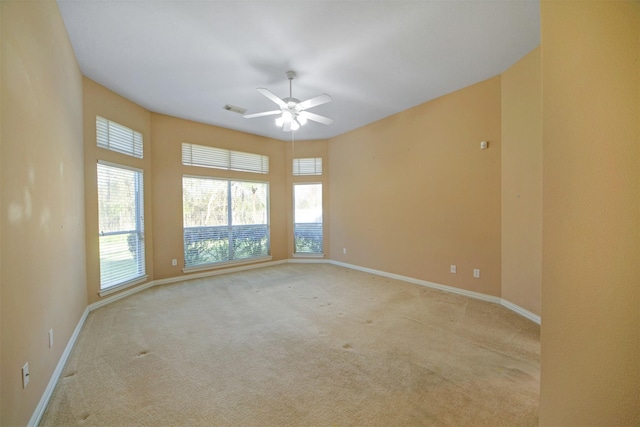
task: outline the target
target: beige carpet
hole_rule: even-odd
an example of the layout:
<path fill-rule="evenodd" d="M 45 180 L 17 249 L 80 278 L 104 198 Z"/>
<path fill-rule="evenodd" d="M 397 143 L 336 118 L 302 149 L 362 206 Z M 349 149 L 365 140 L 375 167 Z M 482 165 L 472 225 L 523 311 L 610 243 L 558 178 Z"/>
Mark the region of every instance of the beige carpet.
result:
<path fill-rule="evenodd" d="M 539 326 L 500 306 L 362 272 L 324 264 L 288 264 L 152 288 L 94 311 L 89 316 L 40 424 L 46 426 L 88 425 L 103 426 L 356 426 L 395 426 L 418 425 L 449 426 L 536 426 L 539 395 Z"/>

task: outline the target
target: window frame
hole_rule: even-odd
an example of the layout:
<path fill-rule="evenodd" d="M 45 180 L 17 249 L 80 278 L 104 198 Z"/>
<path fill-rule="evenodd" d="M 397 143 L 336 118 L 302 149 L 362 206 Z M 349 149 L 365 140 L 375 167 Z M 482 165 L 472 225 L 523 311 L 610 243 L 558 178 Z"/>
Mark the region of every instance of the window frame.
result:
<path fill-rule="evenodd" d="M 182 142 L 181 147 L 181 161 L 183 166 L 189 166 L 203 168 L 263 174 L 264 175 L 269 174 L 269 156 L 261 154 L 237 151 L 223 148 L 202 145 L 186 142 Z M 259 164 L 259 168 L 255 166 Z"/>
<path fill-rule="evenodd" d="M 292 189 L 292 206 L 293 210 L 292 214 L 293 222 L 293 257 L 324 257 L 324 246 L 325 242 L 324 235 L 324 183 L 321 181 L 312 181 L 306 182 L 294 182 Z M 298 251 L 296 236 L 296 210 L 296 186 L 308 186 L 311 185 L 320 185 L 320 193 L 321 201 L 320 205 L 322 212 L 320 216 L 321 220 L 320 224 L 321 228 L 320 232 L 321 240 L 320 245 L 321 247 L 319 252 L 305 251 Z M 299 223 L 302 224 L 318 224 L 316 223 Z"/>
<path fill-rule="evenodd" d="M 117 163 L 99 160 L 96 167 L 98 212 L 98 235 L 99 273 L 100 277 L 99 290 L 99 295 L 102 296 L 109 294 L 145 281 L 148 279 L 146 260 L 146 250 L 144 228 L 144 170 L 134 167 Z M 135 229 L 132 230 L 110 231 L 106 233 L 100 230 L 100 189 L 99 174 L 98 170 L 101 166 L 114 169 L 118 169 L 133 172 L 135 181 Z M 101 237 L 124 235 L 130 235 L 133 233 L 137 235 L 136 245 L 135 262 L 137 269 L 136 275 L 124 277 L 122 281 L 111 283 L 103 283 L 103 274 L 104 270 L 102 246 L 100 242 Z"/>
<path fill-rule="evenodd" d="M 103 149 L 123 154 L 138 159 L 143 159 L 144 151 L 144 140 L 143 136 L 140 132 L 116 122 L 97 115 L 96 118 L 96 141 L 97 147 Z M 128 144 L 128 134 L 126 139 L 123 135 L 131 133 L 131 147 L 122 148 L 126 146 L 125 139 Z M 114 134 L 112 139 L 112 133 Z"/>
<path fill-rule="evenodd" d="M 323 161 L 322 157 L 313 157 L 309 158 L 294 158 L 292 164 L 293 176 L 323 176 L 323 167 L 322 165 Z"/>
<path fill-rule="evenodd" d="M 193 272 L 218 268 L 232 265 L 245 264 L 271 260 L 271 237 L 270 202 L 271 197 L 270 192 L 270 182 L 266 181 L 249 179 L 242 179 L 226 177 L 203 175 L 198 175 L 183 173 L 182 178 L 182 227 L 184 266 L 182 272 Z M 266 224 L 251 224 L 254 225 L 264 225 L 266 228 L 266 255 L 252 257 L 238 258 L 232 258 L 234 248 L 233 243 L 233 231 L 242 225 L 234 226 L 232 221 L 233 215 L 233 200 L 231 191 L 231 187 L 234 182 L 251 183 L 265 185 L 265 190 L 266 198 L 265 205 L 266 215 Z M 227 225 L 217 226 L 185 227 L 184 194 L 184 179 L 186 178 L 226 182 L 227 187 Z M 206 227 L 227 227 L 228 251 L 229 255 L 227 260 L 205 263 L 187 265 L 187 248 L 185 230 L 188 228 L 203 228 Z"/>

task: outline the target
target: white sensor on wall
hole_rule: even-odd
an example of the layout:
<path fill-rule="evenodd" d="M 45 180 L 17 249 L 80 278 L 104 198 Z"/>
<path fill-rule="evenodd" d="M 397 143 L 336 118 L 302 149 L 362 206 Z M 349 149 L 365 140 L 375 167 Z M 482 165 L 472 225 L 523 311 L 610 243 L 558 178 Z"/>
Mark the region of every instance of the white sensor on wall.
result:
<path fill-rule="evenodd" d="M 481 141 L 480 146 L 481 149 L 487 149 L 488 147 L 488 141 Z"/>

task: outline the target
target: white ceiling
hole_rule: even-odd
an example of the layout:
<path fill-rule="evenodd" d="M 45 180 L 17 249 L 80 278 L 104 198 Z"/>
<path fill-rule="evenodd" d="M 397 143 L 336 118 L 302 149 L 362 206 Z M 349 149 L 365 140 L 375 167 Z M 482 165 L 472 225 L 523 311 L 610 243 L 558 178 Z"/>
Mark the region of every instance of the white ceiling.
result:
<path fill-rule="evenodd" d="M 298 76 L 293 82 L 293 95 L 301 101 L 327 92 L 334 100 L 309 111 L 332 118 L 335 122 L 328 127 L 311 121 L 295 133 L 296 140 L 324 139 L 338 135 L 501 73 L 540 43 L 539 1 L 302 1 L 263 0 L 249 1 L 153 1 L 57 0 L 81 69 L 84 75 L 151 111 L 287 141 L 292 136 L 275 127 L 273 116 L 250 119 L 222 108 L 228 104 L 248 109 L 246 114 L 277 109 L 276 105 L 255 90 L 264 86 L 280 97 L 287 97 L 289 89 L 285 71 L 295 70 Z"/>

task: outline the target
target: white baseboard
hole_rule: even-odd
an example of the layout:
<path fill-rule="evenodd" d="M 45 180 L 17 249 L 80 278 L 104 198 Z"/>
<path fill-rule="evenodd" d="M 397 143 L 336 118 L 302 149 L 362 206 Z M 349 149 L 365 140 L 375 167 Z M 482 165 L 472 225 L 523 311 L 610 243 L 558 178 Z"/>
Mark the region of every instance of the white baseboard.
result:
<path fill-rule="evenodd" d="M 321 258 L 295 257 L 297 258 L 292 258 L 285 261 L 288 263 L 292 263 L 313 264 L 322 264 L 331 263 L 331 261 L 326 259 Z"/>
<path fill-rule="evenodd" d="M 436 289 L 447 292 L 461 295 L 493 303 L 499 304 L 512 311 L 540 325 L 541 323 L 541 317 L 507 300 L 501 298 L 480 293 L 422 280 L 400 275 L 341 262 L 333 260 L 328 260 L 327 262 L 335 265 L 357 270 L 374 274 L 381 276 L 404 281 Z"/>
<path fill-rule="evenodd" d="M 202 278 L 260 268 L 287 263 L 287 260 L 279 260 L 277 261 L 273 261 L 254 264 L 249 264 L 230 268 L 206 271 L 203 272 L 156 280 L 151 281 L 106 298 L 104 298 L 96 302 L 89 305 L 89 312 L 113 302 L 144 290 L 154 286 L 186 281 L 194 279 Z"/>
<path fill-rule="evenodd" d="M 149 281 L 121 292 L 108 297 L 103 298 L 100 300 L 89 305 L 88 308 L 89 312 L 101 307 L 109 304 L 118 300 L 142 291 L 156 285 L 155 281 Z"/>
<path fill-rule="evenodd" d="M 539 325 L 541 325 L 541 317 L 505 299 L 501 299 L 500 304 L 505 307 L 526 318 L 530 320 Z"/>
<path fill-rule="evenodd" d="M 83 313 L 62 354 L 59 360 L 47 386 L 32 416 L 27 425 L 29 427 L 35 427 L 39 424 L 48 404 L 59 379 L 65 367 L 69 357 L 87 317 L 89 313 L 89 307 L 87 307 Z"/>
<path fill-rule="evenodd" d="M 447 292 L 461 295 L 493 303 L 500 303 L 500 298 L 480 293 L 444 285 L 410 277 L 368 268 L 331 260 L 330 263 L 336 265 L 348 268 L 370 273 L 381 276 L 416 284 L 427 287 Z"/>
<path fill-rule="evenodd" d="M 502 298 L 457 288 L 410 277 L 328 259 L 310 258 L 296 258 L 246 265 L 220 270 L 213 270 L 200 273 L 151 281 L 98 301 L 87 306 L 67 345 L 37 406 L 29 422 L 27 427 L 37 427 L 42 417 L 57 383 L 67 362 L 79 334 L 89 313 L 96 309 L 133 294 L 137 293 L 154 286 L 173 283 L 242 271 L 290 263 L 322 264 L 326 263 L 420 285 L 439 290 L 502 305 L 506 308 L 536 323 L 541 325 L 541 317 L 522 308 Z"/>
<path fill-rule="evenodd" d="M 277 261 L 260 262 L 258 263 L 241 265 L 234 267 L 222 269 L 211 270 L 193 274 L 171 278 L 161 279 L 154 281 L 154 285 L 160 285 L 184 281 L 194 279 L 220 275 L 237 272 L 284 264 L 288 260 L 275 260 Z"/>
<path fill-rule="evenodd" d="M 35 427 L 39 424 L 57 383 L 67 363 L 69 357 L 89 313 L 94 310 L 101 307 L 154 286 L 224 274 L 259 268 L 287 263 L 287 260 L 274 261 L 256 264 L 251 264 L 220 270 L 213 270 L 205 272 L 171 278 L 157 280 L 148 282 L 106 298 L 100 300 L 87 306 L 65 348 L 59 360 L 47 386 L 32 416 L 27 425 L 29 427 Z"/>

